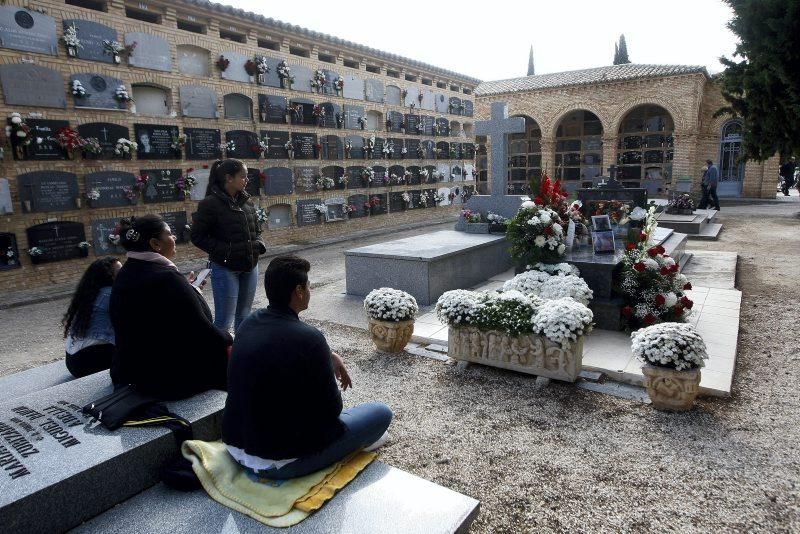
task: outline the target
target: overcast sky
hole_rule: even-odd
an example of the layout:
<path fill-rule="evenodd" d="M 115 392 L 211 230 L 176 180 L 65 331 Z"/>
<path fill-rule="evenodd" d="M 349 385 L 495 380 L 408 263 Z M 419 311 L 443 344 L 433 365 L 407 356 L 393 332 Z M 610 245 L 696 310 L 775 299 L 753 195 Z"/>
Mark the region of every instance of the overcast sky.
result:
<path fill-rule="evenodd" d="M 290 23 L 485 80 L 498 80 L 526 75 L 529 49 L 533 44 L 536 73 L 540 74 L 608 65 L 612 63 L 615 42 L 621 34 L 625 34 L 630 60 L 634 63 L 704 65 L 712 73 L 722 70 L 717 57 L 732 54 L 737 39 L 725 26 L 731 15 L 730 9 L 719 0 L 674 0 L 667 2 L 620 0 L 493 0 L 456 2 L 436 0 L 352 0 L 346 1 L 294 0 L 281 2 L 258 0 L 228 0 L 220 2 Z"/>

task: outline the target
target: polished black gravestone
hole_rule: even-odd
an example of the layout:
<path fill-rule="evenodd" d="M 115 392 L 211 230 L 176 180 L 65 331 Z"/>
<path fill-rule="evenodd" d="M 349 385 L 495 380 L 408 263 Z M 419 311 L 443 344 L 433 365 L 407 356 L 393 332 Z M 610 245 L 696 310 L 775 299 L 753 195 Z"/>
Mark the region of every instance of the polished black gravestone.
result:
<path fill-rule="evenodd" d="M 219 129 L 191 128 L 184 128 L 183 132 L 187 137 L 186 147 L 184 151 L 186 160 L 207 160 L 218 159 L 222 156 L 219 146 L 221 142 L 221 134 Z"/>
<path fill-rule="evenodd" d="M 579 189 L 576 191 L 577 197 L 583 204 L 583 208 L 584 212 L 587 216 L 592 215 L 592 207 L 598 202 L 604 202 L 614 200 L 627 203 L 632 206 L 636 206 L 644 208 L 647 204 L 647 190 L 643 188 L 625 188 L 621 183 L 616 180 L 616 166 L 611 166 L 609 170 L 611 174 L 611 178 L 598 184 L 597 188 L 585 189 Z"/>
<path fill-rule="evenodd" d="M 463 100 L 462 103 L 464 107 L 463 114 L 465 116 L 469 117 L 473 117 L 474 111 L 474 106 L 472 101 L 468 100 Z"/>
<path fill-rule="evenodd" d="M 343 173 L 346 173 L 347 177 L 347 185 L 349 189 L 364 188 L 369 187 L 369 183 L 368 179 L 364 177 L 364 171 L 365 167 L 361 166 L 349 166 L 345 169 L 343 169 Z"/>
<path fill-rule="evenodd" d="M 133 194 L 136 181 L 136 177 L 132 173 L 119 171 L 100 171 L 85 175 L 85 182 L 86 192 L 95 191 L 99 193 L 99 198 L 95 200 L 90 198 L 89 203 L 92 208 L 120 207 L 135 204 L 135 197 L 133 201 L 129 196 Z"/>
<path fill-rule="evenodd" d="M 93 245 L 94 254 L 97 256 L 103 256 L 111 254 L 116 255 L 120 255 L 125 254 L 125 249 L 120 245 L 114 243 L 108 238 L 117 230 L 120 218 L 115 216 L 114 218 L 98 219 L 90 221 L 90 229 Z"/>
<path fill-rule="evenodd" d="M 395 111 L 389 111 L 386 115 L 387 119 L 390 123 L 389 127 L 389 131 L 396 133 L 399 133 L 404 122 L 403 114 Z"/>
<path fill-rule="evenodd" d="M 45 14 L 13 6 L 2 6 L 0 10 L 0 47 L 15 50 L 45 54 L 54 56 L 58 55 L 58 42 L 55 19 Z"/>
<path fill-rule="evenodd" d="M 176 180 L 182 176 L 182 170 L 176 167 L 171 169 L 142 169 L 140 173 L 148 177 L 147 183 L 142 192 L 142 197 L 145 203 L 152 203 L 182 201 L 184 197 L 183 193 L 176 188 Z"/>
<path fill-rule="evenodd" d="M 419 134 L 418 129 L 418 125 L 420 121 L 420 116 L 416 114 L 405 114 L 404 117 L 406 132 L 411 135 L 415 135 Z"/>
<path fill-rule="evenodd" d="M 295 159 L 317 159 L 317 134 L 293 133 L 291 135 L 292 140 L 295 144 Z"/>
<path fill-rule="evenodd" d="M 80 98 L 73 96 L 73 101 L 76 108 L 95 108 L 100 109 L 123 110 L 127 109 L 127 103 L 119 102 L 115 97 L 117 88 L 125 83 L 121 80 L 113 77 L 95 73 L 78 73 L 70 76 L 69 83 L 70 90 L 75 79 L 80 82 L 87 94 Z"/>
<path fill-rule="evenodd" d="M 257 159 L 260 155 L 259 140 L 257 134 L 254 132 L 243 130 L 233 130 L 225 133 L 225 137 L 226 143 L 233 141 L 235 147 L 233 151 L 229 150 L 226 151 L 226 157 L 230 158 L 247 159 Z"/>
<path fill-rule="evenodd" d="M 265 156 L 269 159 L 287 159 L 288 157 L 285 145 L 290 139 L 290 135 L 289 132 L 283 131 L 269 131 L 261 130 L 260 133 L 262 137 L 269 137 L 269 146 Z"/>
<path fill-rule="evenodd" d="M 457 97 L 450 97 L 449 102 L 449 113 L 456 115 L 461 115 L 462 110 L 461 109 L 461 100 Z"/>
<path fill-rule="evenodd" d="M 316 206 L 322 203 L 321 199 L 318 198 L 314 199 L 296 200 L 296 219 L 298 226 L 303 226 L 320 224 L 322 221 L 321 216 L 316 209 Z"/>
<path fill-rule="evenodd" d="M 437 191 L 436 189 L 423 189 L 423 194 L 427 195 L 428 202 L 426 207 L 431 208 L 435 208 L 437 205 L 434 199 L 434 197 Z"/>
<path fill-rule="evenodd" d="M 253 167 L 248 167 L 248 173 L 247 171 L 248 181 L 246 185 L 245 190 L 248 194 L 254 197 L 261 197 L 261 178 L 262 172 L 260 169 Z"/>
<path fill-rule="evenodd" d="M 383 215 L 388 213 L 388 208 L 387 193 L 380 193 L 378 194 L 371 194 L 369 198 L 371 206 L 370 211 L 370 215 L 374 216 L 377 215 Z"/>
<path fill-rule="evenodd" d="M 361 136 L 349 136 L 345 138 L 345 143 L 349 142 L 350 146 L 350 159 L 362 159 L 365 157 L 364 152 L 364 138 Z"/>
<path fill-rule="evenodd" d="M 102 149 L 101 153 L 90 157 L 94 159 L 108 159 L 116 157 L 115 150 L 118 139 L 122 138 L 129 139 L 130 135 L 129 129 L 125 126 L 109 123 L 87 123 L 77 127 L 78 132 L 82 138 L 92 138 L 97 139 Z"/>
<path fill-rule="evenodd" d="M 266 178 L 264 186 L 265 194 L 274 196 L 277 195 L 290 195 L 294 192 L 292 170 L 286 167 L 272 167 L 265 169 Z"/>
<path fill-rule="evenodd" d="M 320 143 L 322 147 L 322 158 L 328 160 L 341 160 L 344 156 L 344 147 L 342 139 L 338 136 L 332 135 L 320 136 Z"/>
<path fill-rule="evenodd" d="M 80 407 L 113 391 L 108 373 L 97 373 L 84 378 L 70 381 L 0 403 L 0 458 L 3 463 L 0 477 L 0 523 L 4 532 L 64 532 L 103 512 L 157 483 L 160 469 L 177 455 L 175 439 L 172 432 L 162 427 L 124 428 L 111 432 L 92 422 L 81 414 Z M 195 439 L 211 440 L 218 439 L 225 394 L 219 391 L 208 391 L 183 401 L 169 403 L 168 408 L 191 421 Z"/>
<path fill-rule="evenodd" d="M 187 212 L 183 211 L 174 211 L 170 212 L 163 212 L 159 214 L 169 226 L 173 234 L 176 238 L 176 243 L 184 243 L 189 241 L 189 233 Z"/>
<path fill-rule="evenodd" d="M 290 107 L 294 110 L 290 113 L 291 123 L 292 124 L 315 126 L 317 122 L 317 118 L 313 116 L 313 111 L 315 104 L 313 101 L 303 98 L 292 98 L 289 103 Z"/>
<path fill-rule="evenodd" d="M 88 250 L 79 248 L 80 243 L 86 241 L 83 223 L 64 221 L 44 223 L 27 228 L 26 231 L 29 249 L 36 247 L 40 249 L 43 254 L 31 258 L 34 263 L 43 263 L 67 260 L 80 257 L 84 257 L 88 254 Z"/>
<path fill-rule="evenodd" d="M 450 147 L 449 143 L 442 141 L 436 142 L 437 159 L 450 159 Z"/>
<path fill-rule="evenodd" d="M 286 124 L 286 112 L 288 103 L 286 98 L 282 96 L 258 94 L 259 116 L 259 120 L 262 122 L 277 124 Z"/>
<path fill-rule="evenodd" d="M 298 166 L 294 168 L 294 187 L 297 192 L 308 193 L 314 192 L 317 190 L 315 182 L 319 174 L 319 170 L 317 167 L 303 166 Z"/>
<path fill-rule="evenodd" d="M 200 85 L 184 85 L 179 88 L 179 94 L 181 110 L 181 114 L 186 117 L 207 118 L 215 119 L 218 115 L 217 104 L 217 95 L 215 91 L 208 87 Z"/>
<path fill-rule="evenodd" d="M 135 140 L 138 144 L 137 153 L 137 158 L 141 160 L 154 159 L 179 159 L 177 152 L 171 147 L 173 140 L 179 136 L 178 126 L 143 124 L 134 124 Z"/>
<path fill-rule="evenodd" d="M 319 105 L 325 110 L 325 114 L 322 120 L 322 127 L 329 128 L 337 128 L 337 123 L 336 116 L 341 116 L 343 112 L 341 106 L 334 103 L 327 102 Z"/>
<path fill-rule="evenodd" d="M 450 125 L 448 120 L 444 118 L 436 118 L 435 123 L 437 128 L 436 135 L 446 137 L 450 135 Z"/>
<path fill-rule="evenodd" d="M 335 165 L 331 166 L 326 166 L 321 169 L 321 173 L 322 177 L 327 177 L 334 181 L 334 189 L 338 189 L 340 190 L 345 188 L 345 180 L 343 180 L 345 173 L 345 169 L 340 166 Z M 353 187 L 352 182 L 350 182 L 350 187 Z M 347 180 L 349 181 L 349 176 Z"/>
<path fill-rule="evenodd" d="M 350 129 L 361 129 L 359 118 L 365 115 L 364 106 L 359 106 L 346 104 L 343 106 L 344 110 L 344 127 Z"/>
<path fill-rule="evenodd" d="M 376 165 L 371 167 L 374 173 L 373 180 L 369 187 L 384 187 L 387 183 L 387 174 L 386 176 L 387 168 L 381 165 Z"/>
<path fill-rule="evenodd" d="M 348 214 L 351 219 L 365 217 L 369 214 L 368 195 L 360 194 L 357 194 L 348 196 L 347 202 L 350 207 L 355 209 Z"/>
<path fill-rule="evenodd" d="M 322 93 L 332 95 L 336 94 L 335 82 L 340 76 L 337 72 L 327 69 L 322 69 L 324 73 L 326 78 L 326 82 Z"/>
<path fill-rule="evenodd" d="M 418 122 L 417 133 L 420 135 L 432 136 L 434 127 L 435 119 L 431 116 L 420 116 Z M 419 128 L 421 123 L 421 129 Z"/>
<path fill-rule="evenodd" d="M 407 205 L 402 198 L 403 192 L 398 191 L 389 193 L 389 210 L 391 213 L 404 211 L 407 207 Z"/>
<path fill-rule="evenodd" d="M 132 45 L 136 42 L 136 47 L 132 54 L 129 55 L 128 60 L 129 65 L 146 69 L 150 69 L 169 72 L 172 67 L 172 57 L 169 44 L 166 40 L 158 36 L 146 33 L 138 32 L 125 33 L 125 45 Z"/>
<path fill-rule="evenodd" d="M 5 103 L 10 106 L 29 106 L 37 108 L 44 107 L 66 109 L 66 93 L 64 89 L 64 80 L 62 74 L 55 70 L 32 64 L 7 64 L 0 66 L 0 80 L 5 98 Z"/>
<path fill-rule="evenodd" d="M 76 174 L 60 171 L 34 171 L 17 176 L 17 190 L 24 212 L 28 213 L 33 212 L 64 211 L 78 209 L 79 192 Z"/>
<path fill-rule="evenodd" d="M 80 19 L 66 19 L 62 21 L 62 26 L 64 30 L 72 26 L 76 28 L 77 35 L 81 42 L 82 46 L 77 49 L 77 58 L 85 60 L 95 61 L 114 64 L 113 55 L 104 53 L 103 41 L 118 41 L 117 31 L 113 28 L 99 23 Z"/>
<path fill-rule="evenodd" d="M 31 129 L 29 136 L 35 140 L 28 145 L 24 151 L 26 160 L 62 160 L 66 158 L 66 152 L 60 147 L 55 138 L 60 129 L 69 126 L 69 121 L 55 120 L 27 119 L 26 123 Z M 17 157 L 16 150 L 13 157 Z M 40 144 L 37 139 L 42 139 Z"/>
<path fill-rule="evenodd" d="M 6 232 L 0 232 L 0 271 L 18 268 L 21 266 L 18 248 L 15 234 Z"/>

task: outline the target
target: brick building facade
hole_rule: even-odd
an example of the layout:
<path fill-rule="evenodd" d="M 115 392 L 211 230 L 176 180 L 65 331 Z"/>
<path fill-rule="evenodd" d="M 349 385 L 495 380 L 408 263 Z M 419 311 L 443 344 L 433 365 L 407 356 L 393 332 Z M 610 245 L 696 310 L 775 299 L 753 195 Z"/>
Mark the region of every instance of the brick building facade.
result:
<path fill-rule="evenodd" d="M 711 159 L 721 169 L 720 196 L 774 198 L 778 169 L 777 156 L 763 163 L 740 164 L 737 160 L 742 125 L 730 117 L 713 115 L 723 104 L 723 98 L 716 84 L 703 67 L 625 64 L 481 83 L 476 90 L 476 115 L 480 118 L 488 117 L 491 101 L 508 102 L 509 115 L 526 117 L 527 133 L 512 135 L 509 140 L 509 189 L 521 193 L 529 177 L 544 170 L 552 177 L 562 178 L 568 190 L 597 184 L 599 174 L 607 177 L 610 165 L 617 165 L 619 180 L 628 185 L 646 187 L 651 196 L 667 196 L 672 191 L 690 190 L 697 193 L 706 159 Z M 486 157 L 479 154 L 478 165 L 481 170 L 479 190 L 487 190 L 485 182 Z"/>
<path fill-rule="evenodd" d="M 198 0 L 127 2 L 123 0 L 19 0 L 0 5 L 0 69 L 4 69 L 1 111 L 6 118 L 16 111 L 35 136 L 66 123 L 73 129 L 89 128 L 105 133 L 117 126 L 127 128 L 129 139 L 139 143 L 139 154 L 127 159 L 108 153 L 98 156 L 53 154 L 54 143 L 21 147 L 13 130 L 7 128 L 0 186 L 0 249 L 16 256 L 0 255 L 0 291 L 75 281 L 94 257 L 114 248 L 104 241 L 111 224 L 123 216 L 153 212 L 169 213 L 176 226 L 189 221 L 202 191 L 195 190 L 188 199 L 162 199 L 165 186 L 169 198 L 171 184 L 192 173 L 203 184 L 213 157 L 189 159 L 189 146 L 170 155 L 158 154 L 170 132 L 185 134 L 187 128 L 218 130 L 223 145 L 232 131 L 247 143 L 273 142 L 261 158 L 255 151 L 242 157 L 261 186 L 250 185 L 256 203 L 271 214 L 263 235 L 268 244 L 299 242 L 372 228 L 453 217 L 460 194 L 474 183 L 473 105 L 471 95 L 479 80 L 222 5 Z M 34 263 L 28 255 L 30 228 L 49 229 L 84 232 L 86 241 L 94 244 L 87 256 Z M 121 186 L 108 185 L 117 178 L 123 184 L 145 173 L 162 181 L 136 192 L 135 204 L 119 202 Z M 104 35 L 124 45 L 137 44 L 128 58 L 123 50 L 118 60 L 100 52 Z M 135 102 L 92 104 L 121 83 Z M 263 76 L 250 76 L 244 64 L 261 56 L 271 69 Z M 297 80 L 289 88 L 275 75 L 281 60 L 285 60 Z M 201 258 L 203 253 L 187 242 L 178 248 L 178 259 Z M 314 219 L 312 207 L 329 200 L 334 213 Z M 62 37 L 74 26 L 81 46 L 71 51 Z M 369 155 L 357 150 L 374 135 L 379 146 Z M 457 194 L 434 209 L 433 192 Z M 74 256 L 74 250 L 53 236 L 62 256 Z M 303 106 L 277 118 L 279 104 Z M 322 87 L 312 87 L 318 69 L 328 76 Z M 75 79 L 81 82 L 88 96 L 73 97 Z M 395 149 L 390 159 L 380 148 L 384 139 Z M 325 120 L 313 115 L 316 105 L 329 110 Z M 293 160 L 283 145 L 291 138 L 296 149 Z M 69 196 L 68 205 L 49 197 L 55 193 Z M 412 210 L 400 198 L 406 191 L 413 202 Z M 102 199 L 86 198 L 96 185 Z M 380 182 L 384 174 L 399 176 L 388 184 Z M 333 84 L 340 76 L 346 84 L 341 92 Z M 221 56 L 230 62 L 225 70 L 218 68 Z M 363 168 L 373 169 L 375 177 L 371 183 Z M 336 210 L 356 208 L 349 218 Z M 420 196 L 426 196 L 429 209 L 421 209 Z M 365 207 L 378 198 L 384 207 Z M 104 197 L 107 187 L 117 198 Z M 31 81 L 56 80 L 50 84 Z"/>

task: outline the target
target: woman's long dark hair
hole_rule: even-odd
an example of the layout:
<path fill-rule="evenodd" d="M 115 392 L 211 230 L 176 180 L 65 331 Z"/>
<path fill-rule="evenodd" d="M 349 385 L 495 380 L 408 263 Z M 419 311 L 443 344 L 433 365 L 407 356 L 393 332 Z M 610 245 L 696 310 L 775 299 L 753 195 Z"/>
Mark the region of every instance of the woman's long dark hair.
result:
<path fill-rule="evenodd" d="M 74 294 L 68 309 L 62 320 L 65 339 L 70 333 L 77 338 L 84 338 L 90 323 L 94 302 L 101 288 L 113 285 L 113 266 L 120 260 L 110 256 L 95 261 L 88 267 L 81 279 Z"/>
<path fill-rule="evenodd" d="M 224 160 L 218 160 L 211 166 L 208 183 L 205 195 L 207 196 L 212 193 L 212 188 L 215 186 L 224 192 L 225 190 L 225 179 L 226 175 L 234 175 L 241 171 L 244 167 L 244 163 L 238 159 L 229 158 Z"/>

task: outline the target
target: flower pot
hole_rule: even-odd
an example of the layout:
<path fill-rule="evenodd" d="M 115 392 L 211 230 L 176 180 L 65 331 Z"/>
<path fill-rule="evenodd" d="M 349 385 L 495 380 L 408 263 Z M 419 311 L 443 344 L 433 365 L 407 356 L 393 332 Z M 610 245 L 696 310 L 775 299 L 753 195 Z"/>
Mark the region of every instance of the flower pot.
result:
<path fill-rule="evenodd" d="M 681 412 L 691 410 L 699 390 L 701 375 L 700 369 L 678 371 L 674 369 L 646 364 L 641 368 L 645 378 L 645 386 L 654 408 L 664 411 Z"/>
<path fill-rule="evenodd" d="M 87 248 L 79 248 L 79 253 L 80 257 L 88 257 L 89 253 L 89 249 Z"/>
<path fill-rule="evenodd" d="M 265 111 L 261 111 L 260 114 L 260 118 L 261 122 L 266 122 L 267 120 L 267 114 Z"/>
<path fill-rule="evenodd" d="M 373 342 L 379 351 L 394 353 L 401 352 L 412 337 L 414 329 L 414 319 L 399 321 L 384 321 L 371 318 L 368 318 L 369 324 L 368 328 Z"/>
<path fill-rule="evenodd" d="M 33 264 L 38 264 L 42 262 L 41 256 L 30 256 L 31 262 Z"/>
<path fill-rule="evenodd" d="M 250 83 L 254 83 L 255 81 L 255 76 L 251 75 L 249 77 L 249 81 Z"/>
<path fill-rule="evenodd" d="M 30 200 L 24 200 L 23 203 L 25 209 L 25 213 L 26 212 L 30 213 L 32 210 L 32 205 Z"/>
<path fill-rule="evenodd" d="M 82 204 L 82 202 L 81 198 L 76 198 L 75 201 L 76 208 L 80 209 Z"/>
<path fill-rule="evenodd" d="M 118 54 L 114 54 L 113 56 L 113 60 L 115 64 L 119 64 L 121 63 L 121 59 L 119 55 Z"/>
<path fill-rule="evenodd" d="M 280 78 L 280 87 L 283 89 L 287 89 L 288 87 L 288 83 L 286 79 L 286 78 L 281 77 L 283 78 Z"/>
<path fill-rule="evenodd" d="M 76 57 L 77 55 L 77 50 L 75 47 L 69 46 L 66 48 L 68 56 L 72 57 Z"/>
<path fill-rule="evenodd" d="M 263 85 L 266 83 L 266 78 L 264 73 L 260 73 L 257 77 L 257 83 Z"/>

